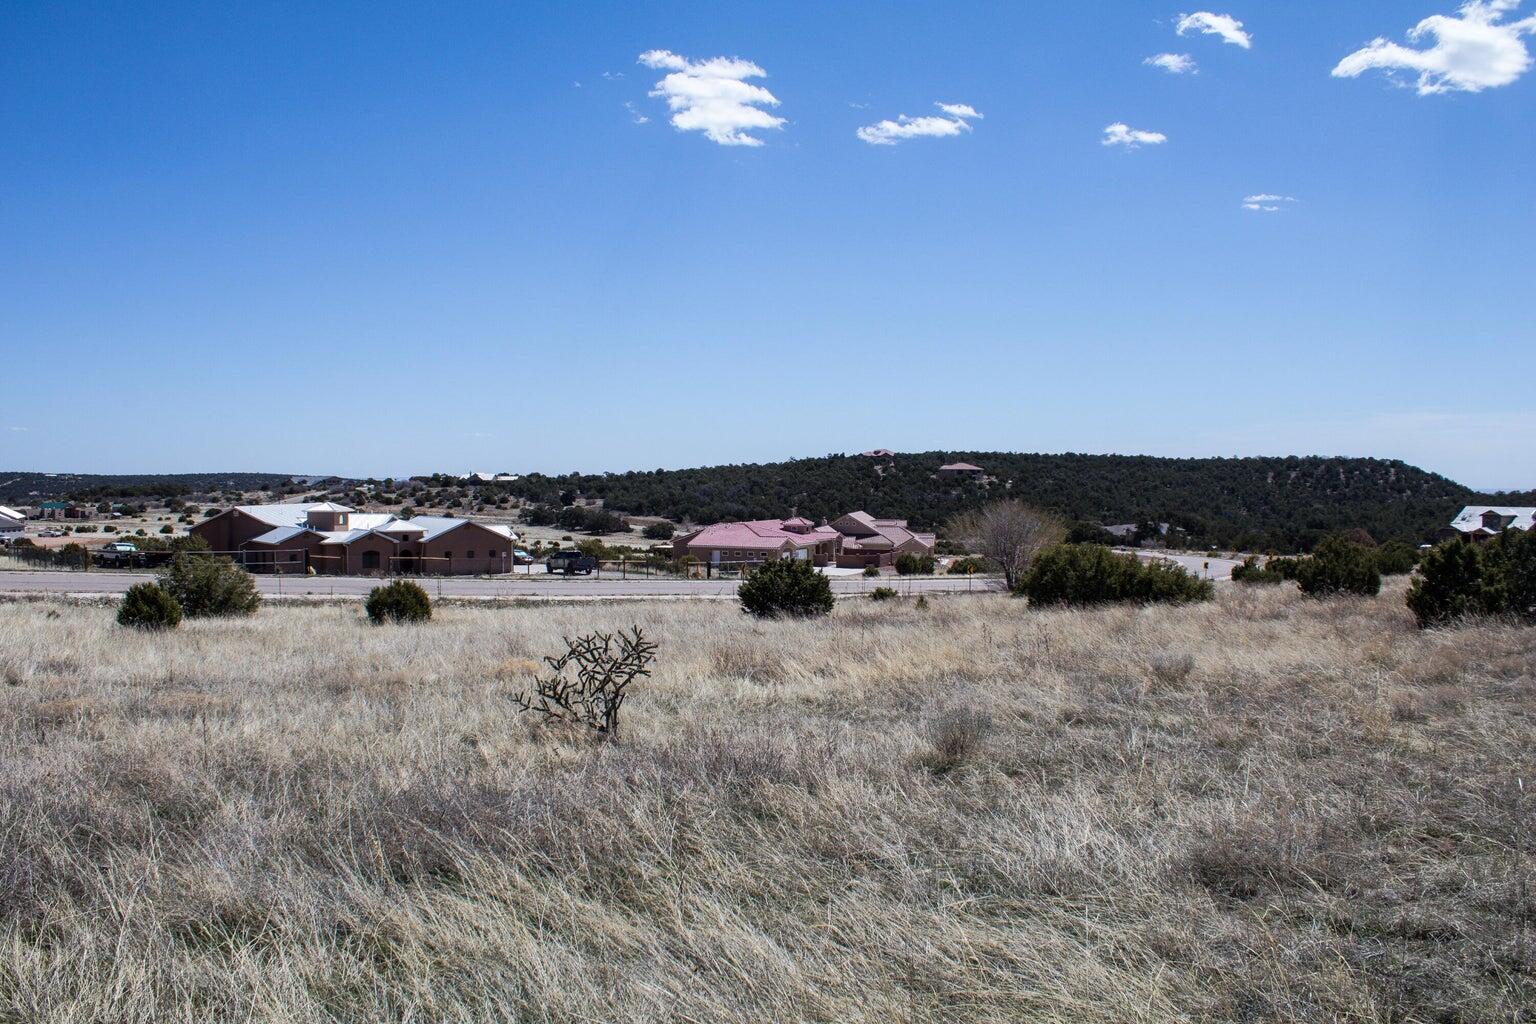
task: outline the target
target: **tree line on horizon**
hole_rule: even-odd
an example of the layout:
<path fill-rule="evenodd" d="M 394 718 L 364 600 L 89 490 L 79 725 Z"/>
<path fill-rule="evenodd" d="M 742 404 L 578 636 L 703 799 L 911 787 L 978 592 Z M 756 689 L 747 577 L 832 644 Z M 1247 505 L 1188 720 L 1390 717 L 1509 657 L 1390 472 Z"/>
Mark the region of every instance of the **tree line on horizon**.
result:
<path fill-rule="evenodd" d="M 504 487 L 525 500 L 562 506 L 576 499 L 599 499 L 612 511 L 698 524 L 799 515 L 819 521 L 862 509 L 877 517 L 903 518 L 918 530 L 939 528 L 956 514 L 1001 498 L 1020 498 L 1047 509 L 1086 530 L 1097 525 L 1166 523 L 1189 544 L 1241 550 L 1302 551 L 1336 530 L 1363 529 L 1378 541 L 1428 542 L 1461 506 L 1485 501 L 1510 504 L 1533 503 L 1536 493 L 1482 495 L 1449 479 L 1397 460 L 1333 457 L 1253 457 L 1182 459 L 1141 456 L 975 452 L 928 452 L 880 458 L 837 454 L 782 462 L 603 474 L 528 475 Z M 942 479 L 936 473 L 941 464 L 968 461 L 987 471 L 984 480 Z"/>

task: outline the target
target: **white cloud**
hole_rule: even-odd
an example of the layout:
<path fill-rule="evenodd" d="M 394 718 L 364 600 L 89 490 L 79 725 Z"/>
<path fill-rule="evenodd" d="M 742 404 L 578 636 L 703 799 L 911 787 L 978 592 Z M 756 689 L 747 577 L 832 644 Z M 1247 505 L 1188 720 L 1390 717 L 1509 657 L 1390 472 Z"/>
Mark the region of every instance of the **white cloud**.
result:
<path fill-rule="evenodd" d="M 903 114 L 893 121 L 888 119 L 858 128 L 856 134 L 859 139 L 873 145 L 892 145 L 908 139 L 922 137 L 952 137 L 971 130 L 970 120 L 982 119 L 983 115 L 967 104 L 951 104 L 939 102 L 935 104 L 946 116 L 929 115 L 913 118 Z"/>
<path fill-rule="evenodd" d="M 1181 14 L 1176 27 L 1177 34 L 1181 36 L 1193 31 L 1220 36 L 1224 42 L 1246 49 L 1251 48 L 1251 37 L 1243 28 L 1243 23 L 1228 15 L 1202 11 L 1191 14 Z"/>
<path fill-rule="evenodd" d="M 1188 54 L 1160 53 L 1143 60 L 1144 65 L 1157 67 L 1172 74 L 1198 73 L 1195 61 Z"/>
<path fill-rule="evenodd" d="M 30 427 L 22 426 L 11 426 L 7 428 L 10 432 L 22 433 L 29 432 Z"/>
<path fill-rule="evenodd" d="M 1281 204 L 1298 202 L 1294 197 L 1276 194 L 1262 193 L 1244 197 L 1241 205 L 1243 209 L 1258 212 L 1279 212 L 1282 208 Z"/>
<path fill-rule="evenodd" d="M 766 77 L 766 72 L 755 64 L 738 58 L 717 57 L 695 62 L 665 50 L 651 50 L 640 55 L 638 62 L 647 67 L 670 71 L 648 95 L 666 100 L 674 127 L 681 131 L 701 131 L 712 141 L 721 145 L 761 146 L 763 141 L 749 131 L 781 128 L 786 121 L 760 108 L 779 105 L 779 100 L 765 88 L 748 83 L 745 79 Z"/>
<path fill-rule="evenodd" d="M 981 119 L 985 117 L 968 104 L 949 104 L 940 102 L 935 105 L 949 116 L 965 119 Z"/>
<path fill-rule="evenodd" d="M 1102 142 L 1104 146 L 1120 145 L 1130 148 L 1136 148 L 1141 145 L 1153 145 L 1165 143 L 1168 137 L 1162 133 L 1133 129 L 1123 122 L 1116 122 L 1105 127 Z"/>
<path fill-rule="evenodd" d="M 1515 22 L 1504 22 L 1504 15 L 1518 8 L 1521 0 L 1469 0 L 1458 9 L 1459 16 L 1435 15 L 1422 20 L 1406 34 L 1411 44 L 1433 40 L 1433 45 L 1423 49 L 1404 46 L 1379 37 L 1363 48 L 1348 55 L 1332 71 L 1332 76 L 1354 78 L 1371 69 L 1383 69 L 1390 78 L 1396 70 L 1417 72 L 1416 89 L 1420 96 L 1456 91 L 1475 92 L 1512 83 L 1532 66 L 1532 58 L 1520 36 L 1536 33 L 1536 15 Z"/>
<path fill-rule="evenodd" d="M 637 125 L 649 124 L 650 118 L 639 111 L 633 102 L 625 101 L 623 105 L 630 115 L 633 123 Z"/>

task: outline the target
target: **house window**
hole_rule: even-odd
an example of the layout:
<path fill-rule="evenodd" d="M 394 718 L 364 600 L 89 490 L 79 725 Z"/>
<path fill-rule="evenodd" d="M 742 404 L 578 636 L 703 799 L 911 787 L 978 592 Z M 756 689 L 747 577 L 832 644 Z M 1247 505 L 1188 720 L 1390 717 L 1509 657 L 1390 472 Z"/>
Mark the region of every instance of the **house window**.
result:
<path fill-rule="evenodd" d="M 475 558 L 475 551 L 471 549 L 467 552 L 466 557 L 470 559 Z"/>
<path fill-rule="evenodd" d="M 453 556 L 453 552 L 450 550 L 444 552 L 444 557 L 450 560 Z"/>
<path fill-rule="evenodd" d="M 288 559 L 291 562 L 297 561 L 299 557 L 298 552 L 291 552 Z"/>

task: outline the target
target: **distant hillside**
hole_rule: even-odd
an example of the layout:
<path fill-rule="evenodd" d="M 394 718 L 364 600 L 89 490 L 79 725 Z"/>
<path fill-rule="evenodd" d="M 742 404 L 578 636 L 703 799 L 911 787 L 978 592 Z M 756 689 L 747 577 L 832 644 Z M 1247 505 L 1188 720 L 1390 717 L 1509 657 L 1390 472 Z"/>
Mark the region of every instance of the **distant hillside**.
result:
<path fill-rule="evenodd" d="M 255 473 L 135 474 L 113 475 L 0 471 L 0 504 L 33 504 L 48 500 L 78 500 L 116 496 L 173 496 L 214 491 L 248 491 L 273 489 L 291 479 L 289 474 Z"/>
<path fill-rule="evenodd" d="M 1004 495 L 1024 498 L 1075 520 L 1105 524 L 1167 521 L 1185 530 L 1196 543 L 1247 549 L 1304 550 L 1330 530 L 1362 526 L 1378 539 L 1428 540 L 1462 505 L 1486 499 L 1456 482 L 1392 459 L 1304 457 L 1176 459 L 1135 456 L 977 452 L 929 452 L 882 459 L 837 455 L 778 463 L 599 475 L 527 476 L 510 488 L 524 498 L 554 502 L 572 495 L 601 499 L 613 510 L 701 523 L 787 515 L 791 508 L 815 520 L 862 508 L 877 516 L 909 518 L 916 527 L 936 527 L 957 511 Z M 957 461 L 972 462 L 986 469 L 989 479 L 981 483 L 940 480 L 934 475 L 940 465 Z M 1532 502 L 1528 494 L 1500 496 L 1505 503 Z"/>

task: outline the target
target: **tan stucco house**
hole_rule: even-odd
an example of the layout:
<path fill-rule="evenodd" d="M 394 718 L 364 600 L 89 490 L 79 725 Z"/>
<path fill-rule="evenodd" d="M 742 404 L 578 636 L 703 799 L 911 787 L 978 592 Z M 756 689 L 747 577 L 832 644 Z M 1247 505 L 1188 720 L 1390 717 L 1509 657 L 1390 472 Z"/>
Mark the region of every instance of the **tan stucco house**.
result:
<path fill-rule="evenodd" d="M 835 565 L 840 567 L 891 566 L 901 554 L 933 554 L 935 535 L 910 530 L 905 520 L 877 519 L 859 510 L 818 526 L 801 517 L 778 520 L 760 520 L 714 524 L 680 536 L 673 540 L 674 556 L 712 565 L 730 565 L 786 558 L 805 559 L 819 566 Z"/>

